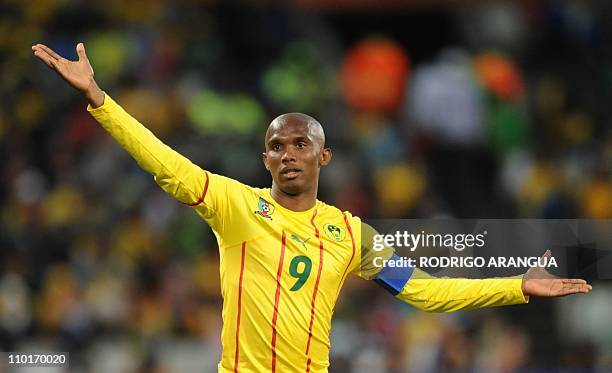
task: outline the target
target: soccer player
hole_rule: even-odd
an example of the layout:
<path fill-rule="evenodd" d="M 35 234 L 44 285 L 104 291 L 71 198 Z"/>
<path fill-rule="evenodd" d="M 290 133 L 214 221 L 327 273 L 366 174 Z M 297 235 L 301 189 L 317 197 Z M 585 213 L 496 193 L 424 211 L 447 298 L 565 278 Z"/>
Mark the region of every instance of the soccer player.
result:
<path fill-rule="evenodd" d="M 496 279 L 436 279 L 414 268 L 376 268 L 371 263 L 374 255 L 383 255 L 386 260 L 395 255 L 391 249 L 375 253 L 371 248 L 373 229 L 361 223 L 359 218 L 317 200 L 319 170 L 332 160 L 331 150 L 325 147 L 325 136 L 321 125 L 310 116 L 299 113 L 283 114 L 272 121 L 265 136 L 264 164 L 272 178 L 271 188 L 255 188 L 202 169 L 164 144 L 98 87 L 83 44 L 77 44 L 78 61 L 68 61 L 43 44 L 32 46 L 34 54 L 88 99 L 88 111 L 137 161 L 165 191 L 192 208 L 214 231 L 220 251 L 220 271 L 223 302 L 222 356 L 218 368 L 219 372 L 328 372 L 331 322 L 336 300 L 346 278 L 351 273 L 375 281 L 399 299 L 426 311 L 445 312 L 463 309 L 526 303 L 529 296 L 560 296 L 591 291 L 591 287 L 584 280 L 555 278 L 540 268 L 532 268 L 522 277 Z"/>

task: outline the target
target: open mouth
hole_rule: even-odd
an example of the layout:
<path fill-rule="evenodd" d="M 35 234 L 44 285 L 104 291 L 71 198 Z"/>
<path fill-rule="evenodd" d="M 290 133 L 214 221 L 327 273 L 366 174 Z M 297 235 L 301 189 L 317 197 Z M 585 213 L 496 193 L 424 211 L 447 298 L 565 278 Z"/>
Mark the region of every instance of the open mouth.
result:
<path fill-rule="evenodd" d="M 297 177 L 302 171 L 300 169 L 294 168 L 287 168 L 281 171 L 281 175 L 288 179 L 292 179 Z"/>

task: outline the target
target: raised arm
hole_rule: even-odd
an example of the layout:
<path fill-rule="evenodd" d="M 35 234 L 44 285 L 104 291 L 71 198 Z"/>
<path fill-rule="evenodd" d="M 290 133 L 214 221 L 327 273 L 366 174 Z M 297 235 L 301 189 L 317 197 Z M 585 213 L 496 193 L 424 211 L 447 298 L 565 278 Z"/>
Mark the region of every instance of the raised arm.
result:
<path fill-rule="evenodd" d="M 543 268 L 539 267 L 530 268 L 524 275 L 514 277 L 481 279 L 451 278 L 440 278 L 432 276 L 417 268 L 405 267 L 390 267 L 377 268 L 374 261 L 377 256 L 383 259 L 392 259 L 397 256 L 392 248 L 386 247 L 382 250 L 377 251 L 372 248 L 373 238 L 377 232 L 367 224 L 362 224 L 362 277 L 374 280 L 397 298 L 420 309 L 430 312 L 452 312 L 458 310 L 527 303 L 530 296 L 555 297 L 581 293 L 587 293 L 593 288 L 583 279 L 562 279 L 552 275 Z M 550 251 L 546 251 L 545 256 L 551 256 Z M 381 263 L 380 259 L 375 263 Z"/>
<path fill-rule="evenodd" d="M 124 149 L 128 151 L 143 169 L 153 175 L 156 182 L 167 192 L 183 203 L 191 205 L 198 204 L 202 199 L 208 183 L 208 175 L 199 167 L 166 145 L 116 103 L 100 89 L 94 78 L 94 71 L 87 57 L 84 45 L 80 42 L 76 47 L 78 61 L 71 61 L 62 57 L 45 45 L 39 44 L 32 46 L 34 54 L 68 83 L 86 97 L 89 102 L 88 110 L 101 125 Z"/>

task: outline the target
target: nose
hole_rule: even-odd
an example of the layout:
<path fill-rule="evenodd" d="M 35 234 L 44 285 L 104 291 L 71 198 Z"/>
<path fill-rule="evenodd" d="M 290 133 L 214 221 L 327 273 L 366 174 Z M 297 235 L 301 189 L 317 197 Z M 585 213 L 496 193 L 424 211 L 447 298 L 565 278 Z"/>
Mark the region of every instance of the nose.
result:
<path fill-rule="evenodd" d="M 287 146 L 285 151 L 282 156 L 281 160 L 283 163 L 294 162 L 296 161 L 294 150 L 294 147 L 292 146 Z"/>

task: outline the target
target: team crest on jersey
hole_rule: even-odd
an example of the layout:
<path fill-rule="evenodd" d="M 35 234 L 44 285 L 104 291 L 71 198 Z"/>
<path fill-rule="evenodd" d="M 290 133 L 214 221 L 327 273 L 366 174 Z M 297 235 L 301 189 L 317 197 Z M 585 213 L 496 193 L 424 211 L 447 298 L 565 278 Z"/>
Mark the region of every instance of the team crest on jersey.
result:
<path fill-rule="evenodd" d="M 325 233 L 328 238 L 335 241 L 340 242 L 344 241 L 346 237 L 345 231 L 339 227 L 335 225 L 329 224 L 325 224 L 323 229 Z"/>
<path fill-rule="evenodd" d="M 254 211 L 254 213 L 265 218 L 272 220 L 272 216 L 271 216 L 274 212 L 275 207 L 267 201 L 264 199 L 260 197 L 258 202 L 258 206 L 256 211 Z"/>

